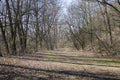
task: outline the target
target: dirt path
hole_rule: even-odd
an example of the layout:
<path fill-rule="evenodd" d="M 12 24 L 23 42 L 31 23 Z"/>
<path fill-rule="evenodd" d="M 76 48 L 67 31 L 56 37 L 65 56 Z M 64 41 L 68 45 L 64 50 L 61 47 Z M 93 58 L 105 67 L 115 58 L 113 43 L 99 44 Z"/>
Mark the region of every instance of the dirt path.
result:
<path fill-rule="evenodd" d="M 120 71 L 119 60 L 117 64 L 113 64 L 110 59 L 105 59 L 106 62 L 102 62 L 103 60 L 102 58 L 100 63 L 100 60 L 96 59 L 93 53 L 90 53 L 84 52 L 84 55 L 82 51 L 81 52 L 73 51 L 50 51 L 48 52 L 40 52 L 33 54 L 29 54 L 22 56 L 0 57 L 0 80 L 38 80 L 120 80 Z"/>

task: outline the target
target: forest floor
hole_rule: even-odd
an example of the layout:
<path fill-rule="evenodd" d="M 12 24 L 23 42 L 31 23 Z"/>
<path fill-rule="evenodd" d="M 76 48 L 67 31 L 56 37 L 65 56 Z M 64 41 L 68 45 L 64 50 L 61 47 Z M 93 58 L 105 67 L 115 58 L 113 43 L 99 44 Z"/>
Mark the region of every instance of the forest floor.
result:
<path fill-rule="evenodd" d="M 59 49 L 61 50 L 49 51 L 45 51 L 39 52 L 32 54 L 27 54 L 23 56 L 18 56 L 4 57 L 0 57 L 0 80 L 120 80 L 120 60 L 118 59 L 105 58 L 101 58 L 95 55 L 94 53 L 86 51 L 78 51 L 66 49 Z"/>

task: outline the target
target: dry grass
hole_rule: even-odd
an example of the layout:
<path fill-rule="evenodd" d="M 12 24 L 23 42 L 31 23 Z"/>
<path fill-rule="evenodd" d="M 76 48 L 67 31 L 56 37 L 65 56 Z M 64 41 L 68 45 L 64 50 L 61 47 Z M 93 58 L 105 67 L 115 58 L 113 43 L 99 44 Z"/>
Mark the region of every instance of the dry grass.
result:
<path fill-rule="evenodd" d="M 60 50 L 62 51 L 46 51 L 43 53 L 41 53 L 31 54 L 23 56 L 16 56 L 16 59 L 15 56 L 11 57 L 1 57 L 0 60 L 0 70 L 4 72 L 14 72 L 15 75 L 17 75 L 16 78 L 19 78 L 20 76 L 25 77 L 29 77 L 30 80 L 34 80 L 33 78 L 38 78 L 36 79 L 35 80 L 107 80 L 105 79 L 113 80 L 119 78 L 120 74 L 120 67 L 114 67 L 114 65 L 109 66 L 109 64 L 103 65 L 107 62 L 102 63 L 96 62 L 92 60 L 90 61 L 88 60 L 92 59 L 91 56 L 94 57 L 93 53 L 84 52 L 80 51 L 70 51 L 68 50 L 64 51 Z M 81 62 L 79 59 L 73 60 L 72 59 L 71 61 L 72 57 L 77 58 L 83 58 L 83 60 Z M 0 74 L 2 78 L 3 75 Z M 85 58 L 82 57 L 84 56 Z M 58 58 L 60 59 L 55 59 Z M 33 60 L 36 59 L 38 60 Z M 87 64 L 90 63 L 92 64 Z M 12 79 L 14 80 L 13 77 Z M 2 80 L 1 78 L 0 80 Z M 26 78 L 25 80 L 27 80 Z M 46 55 L 43 55 L 44 54 Z M 41 55 L 43 56 L 40 56 Z"/>
<path fill-rule="evenodd" d="M 81 50 L 77 51 L 79 50 L 74 50 L 67 48 L 60 48 L 62 49 L 51 51 L 50 51 L 37 52 L 38 54 L 42 53 L 47 54 L 45 53 L 50 54 L 52 54 L 50 53 L 55 54 L 61 55 L 72 56 L 80 56 L 91 57 L 98 56 L 94 53 L 89 51 L 90 52 Z"/>
<path fill-rule="evenodd" d="M 119 73 L 120 72 L 120 68 L 118 67 L 109 67 L 103 66 L 89 65 L 83 65 L 73 64 L 67 63 L 53 62 L 48 62 L 40 61 L 26 60 L 17 59 L 11 58 L 0 58 L 0 64 L 7 64 L 11 65 L 22 66 L 32 68 L 38 69 L 53 70 L 67 70 L 71 71 L 69 70 L 74 71 L 81 71 L 85 70 L 89 72 L 96 72 L 94 73 L 102 72 L 106 72 L 107 71 L 111 73 Z"/>

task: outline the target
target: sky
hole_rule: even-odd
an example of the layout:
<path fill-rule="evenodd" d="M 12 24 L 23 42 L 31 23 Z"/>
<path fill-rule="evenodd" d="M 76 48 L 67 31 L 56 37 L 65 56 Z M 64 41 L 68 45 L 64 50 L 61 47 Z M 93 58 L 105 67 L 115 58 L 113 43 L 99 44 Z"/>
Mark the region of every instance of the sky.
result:
<path fill-rule="evenodd" d="M 73 0 L 61 0 L 63 4 L 63 13 L 66 14 L 67 14 L 67 11 L 66 11 L 69 6 Z"/>
<path fill-rule="evenodd" d="M 73 0 L 64 0 L 63 2 L 65 7 L 69 6 L 72 1 Z"/>

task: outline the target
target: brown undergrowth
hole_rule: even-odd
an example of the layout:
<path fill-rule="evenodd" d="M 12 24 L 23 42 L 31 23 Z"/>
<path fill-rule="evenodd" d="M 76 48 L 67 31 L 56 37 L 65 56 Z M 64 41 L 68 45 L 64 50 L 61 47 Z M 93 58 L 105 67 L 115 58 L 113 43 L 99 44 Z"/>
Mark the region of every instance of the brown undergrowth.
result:
<path fill-rule="evenodd" d="M 105 59 L 99 58 L 101 59 L 95 58 L 95 57 L 93 53 L 88 54 L 90 53 L 79 51 L 47 51 L 43 52 L 40 52 L 32 54 L 28 54 L 23 56 L 19 56 L 3 57 L 0 58 L 0 80 L 120 80 L 120 73 L 119 60 L 117 64 L 112 64 L 115 62 L 110 62 L 110 59 Z"/>

